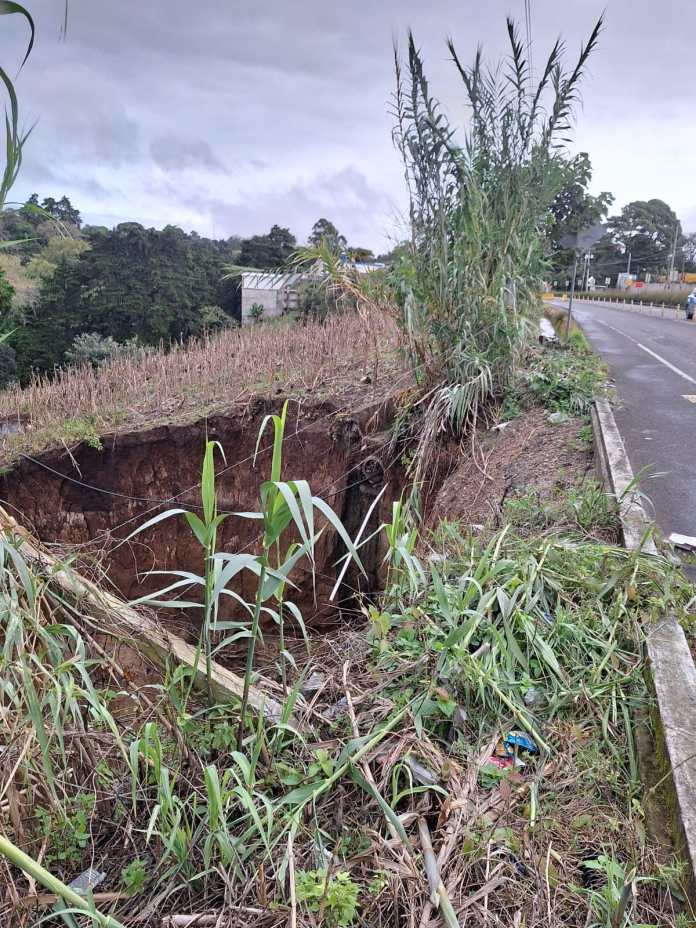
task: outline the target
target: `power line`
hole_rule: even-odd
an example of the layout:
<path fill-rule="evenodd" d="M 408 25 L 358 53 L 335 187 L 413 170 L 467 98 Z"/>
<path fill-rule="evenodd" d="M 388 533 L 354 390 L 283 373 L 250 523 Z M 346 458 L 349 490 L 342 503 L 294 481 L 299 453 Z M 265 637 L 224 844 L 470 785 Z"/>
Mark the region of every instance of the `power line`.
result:
<path fill-rule="evenodd" d="M 524 4 L 525 12 L 525 19 L 527 43 L 527 48 L 528 70 L 530 79 L 533 79 L 532 41 L 532 25 L 531 4 L 531 0 L 525 0 Z"/>

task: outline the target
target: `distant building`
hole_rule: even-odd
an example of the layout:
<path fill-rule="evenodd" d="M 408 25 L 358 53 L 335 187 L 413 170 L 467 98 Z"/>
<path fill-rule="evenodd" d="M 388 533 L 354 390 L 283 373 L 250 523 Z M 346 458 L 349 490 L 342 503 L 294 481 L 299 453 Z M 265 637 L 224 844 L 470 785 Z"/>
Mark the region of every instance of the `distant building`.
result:
<path fill-rule="evenodd" d="M 309 274 L 296 272 L 290 273 L 268 272 L 246 272 L 241 275 L 242 282 L 241 319 L 242 325 L 254 322 L 259 314 L 265 319 L 280 316 L 297 308 L 298 302 L 298 285 L 304 279 L 309 279 Z M 254 307 L 261 307 L 262 311 L 257 311 Z"/>
<path fill-rule="evenodd" d="M 304 281 L 324 279 L 325 275 L 318 264 L 314 269 L 302 272 L 244 272 L 241 276 L 242 291 L 241 296 L 241 324 L 245 325 L 255 321 L 260 316 L 264 319 L 277 317 L 297 309 L 299 297 L 298 286 Z M 378 262 L 342 262 L 347 268 L 361 275 L 385 268 L 385 264 Z"/>

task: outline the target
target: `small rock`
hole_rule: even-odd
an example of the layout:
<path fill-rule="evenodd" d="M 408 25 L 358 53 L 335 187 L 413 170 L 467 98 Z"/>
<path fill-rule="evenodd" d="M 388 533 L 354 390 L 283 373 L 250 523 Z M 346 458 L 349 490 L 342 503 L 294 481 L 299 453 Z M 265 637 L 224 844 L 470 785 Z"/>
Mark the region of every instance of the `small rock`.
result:
<path fill-rule="evenodd" d="M 455 707 L 452 718 L 452 724 L 454 728 L 459 731 L 462 731 L 466 729 L 466 724 L 468 721 L 468 713 L 464 708 L 459 705 Z"/>
<path fill-rule="evenodd" d="M 554 425 L 558 424 L 562 424 L 569 421 L 569 417 L 567 413 L 559 411 L 552 413 L 548 416 L 548 421 Z"/>
<path fill-rule="evenodd" d="M 526 706 L 531 708 L 540 704 L 542 697 L 541 691 L 535 687 L 530 687 L 523 696 L 523 700 Z"/>
<path fill-rule="evenodd" d="M 333 722 L 335 720 L 348 711 L 348 705 L 346 697 L 341 697 L 336 703 L 325 710 L 323 714 L 326 719 Z"/>

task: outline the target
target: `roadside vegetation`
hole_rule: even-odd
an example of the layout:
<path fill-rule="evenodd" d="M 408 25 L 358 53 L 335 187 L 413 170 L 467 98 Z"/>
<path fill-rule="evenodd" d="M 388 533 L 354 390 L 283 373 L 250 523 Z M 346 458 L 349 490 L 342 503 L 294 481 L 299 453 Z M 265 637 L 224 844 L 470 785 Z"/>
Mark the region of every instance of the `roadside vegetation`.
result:
<path fill-rule="evenodd" d="M 195 689 L 187 666 L 171 663 L 158 685 L 133 686 L 133 675 L 98 645 L 119 630 L 84 608 L 77 587 L 56 582 L 73 570 L 66 562 L 47 569 L 23 556 L 21 537 L 4 537 L 0 581 L 7 606 L 3 648 L 5 795 L 7 910 L 31 922 L 36 907 L 94 907 L 93 924 L 127 925 L 137 916 L 157 925 L 180 913 L 240 912 L 249 924 L 378 925 L 419 918 L 438 904 L 444 924 L 485 924 L 494 917 L 535 925 L 683 924 L 682 867 L 648 838 L 631 716 L 649 707 L 640 645 L 646 625 L 666 608 L 684 608 L 677 570 L 665 561 L 587 538 L 585 532 L 559 534 L 556 524 L 529 524 L 518 499 L 508 527 L 482 542 L 460 526 L 443 522 L 432 536 L 416 537 L 402 522 L 398 506 L 387 532 L 390 585 L 378 604 L 365 604 L 366 628 L 344 634 L 339 649 L 330 637 L 308 640 L 302 664 L 280 647 L 277 658 L 282 712 L 265 721 Z M 261 497 L 264 540 L 260 555 L 218 553 L 211 445 L 202 482 L 202 516 L 186 515 L 202 546 L 203 575 L 181 578 L 142 604 L 184 606 L 175 589 L 206 588 L 200 650 L 217 661 L 231 638 L 243 636 L 250 646 L 246 680 L 252 682 L 259 608 L 301 640 L 302 627 L 292 604 L 292 572 L 311 553 L 316 534 L 312 512 L 329 513 L 300 481 L 282 481 L 282 420 L 276 420 L 276 455 Z M 217 605 L 238 570 L 258 573 L 257 601 L 243 605 L 238 623 L 216 622 Z M 63 886 L 89 864 L 104 876 L 92 900 L 75 899 Z M 610 515 L 605 507 L 587 507 L 582 528 L 601 531 Z M 18 866 L 56 895 L 27 891 Z M 358 560 L 361 551 L 346 539 L 346 552 Z M 283 539 L 293 523 L 299 545 Z"/>

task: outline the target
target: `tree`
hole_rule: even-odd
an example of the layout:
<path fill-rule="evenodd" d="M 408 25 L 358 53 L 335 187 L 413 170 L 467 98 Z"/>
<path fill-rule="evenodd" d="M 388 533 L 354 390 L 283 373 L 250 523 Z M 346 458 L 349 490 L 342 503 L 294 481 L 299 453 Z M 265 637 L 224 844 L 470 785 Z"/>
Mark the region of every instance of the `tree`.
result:
<path fill-rule="evenodd" d="M 26 271 L 27 275 L 30 279 L 37 280 L 45 279 L 53 274 L 58 264 L 62 261 L 75 261 L 84 251 L 89 249 L 89 243 L 82 239 L 59 236 L 51 237 L 46 246 L 34 257 L 28 263 Z"/>
<path fill-rule="evenodd" d="M 13 348 L 9 345 L 5 343 L 0 343 L 0 388 L 4 388 L 16 380 L 17 372 L 16 354 Z"/>
<path fill-rule="evenodd" d="M 0 319 L 5 320 L 11 312 L 13 303 L 13 299 L 15 292 L 14 288 L 9 281 L 4 271 L 0 269 Z"/>
<path fill-rule="evenodd" d="M 558 158 L 555 163 L 556 179 L 559 189 L 551 204 L 550 211 L 552 219 L 548 237 L 548 244 L 553 277 L 565 276 L 571 273 L 574 259 L 573 251 L 564 244 L 563 239 L 595 225 L 603 219 L 614 200 L 613 195 L 606 190 L 595 196 L 588 193 L 588 189 L 592 176 L 592 167 L 588 154 L 583 152 L 572 158 Z"/>
<path fill-rule="evenodd" d="M 634 201 L 626 205 L 619 214 L 609 217 L 605 234 L 594 249 L 596 273 L 600 276 L 614 277 L 619 273 L 628 269 L 629 259 L 632 272 L 658 274 L 668 271 L 676 238 L 677 254 L 681 248 L 684 240 L 680 223 L 674 211 L 662 200 L 652 199 L 647 201 Z"/>
<path fill-rule="evenodd" d="M 296 248 L 296 240 L 288 228 L 280 227 L 275 224 L 267 235 L 253 237 L 243 240 L 238 260 L 240 266 L 269 270 L 281 267 L 286 263 Z"/>
<path fill-rule="evenodd" d="M 412 247 L 411 242 L 407 241 L 399 242 L 389 251 L 381 254 L 377 256 L 377 261 L 383 263 L 390 265 L 397 261 L 397 260 L 407 258 Z"/>
<path fill-rule="evenodd" d="M 105 337 L 93 332 L 84 332 L 77 336 L 70 347 L 65 353 L 65 361 L 69 364 L 77 365 L 90 364 L 96 368 L 105 362 L 113 359 L 131 350 L 130 346 L 119 343 L 109 336 Z"/>
<path fill-rule="evenodd" d="M 349 252 L 349 256 L 352 261 L 362 263 L 370 263 L 375 261 L 375 256 L 371 249 L 360 247 L 356 247 L 354 248 L 350 248 Z"/>
<path fill-rule="evenodd" d="M 324 218 L 321 218 L 315 222 L 308 240 L 309 245 L 316 247 L 325 244 L 334 254 L 339 254 L 345 250 L 347 246 L 347 241 L 345 237 L 339 233 L 335 225 L 330 221 Z"/>
<path fill-rule="evenodd" d="M 686 235 L 682 244 L 683 265 L 685 271 L 693 273 L 696 269 L 696 233 L 691 233 Z"/>
<path fill-rule="evenodd" d="M 33 369 L 49 372 L 65 361 L 77 337 L 85 333 L 124 344 L 136 336 L 142 345 L 157 345 L 199 334 L 203 328 L 225 321 L 202 312 L 204 307 L 217 307 L 232 320 L 234 313 L 234 291 L 222 278 L 231 255 L 225 243 L 189 235 L 173 225 L 159 231 L 132 222 L 121 224 L 111 230 L 99 227 L 87 229 L 86 242 L 69 239 L 52 239 L 39 257 L 31 262 L 41 282 L 36 305 L 25 307 L 21 323 L 10 340 L 17 353 L 20 379 L 25 381 Z M 44 254 L 56 260 L 55 265 L 43 258 Z"/>

